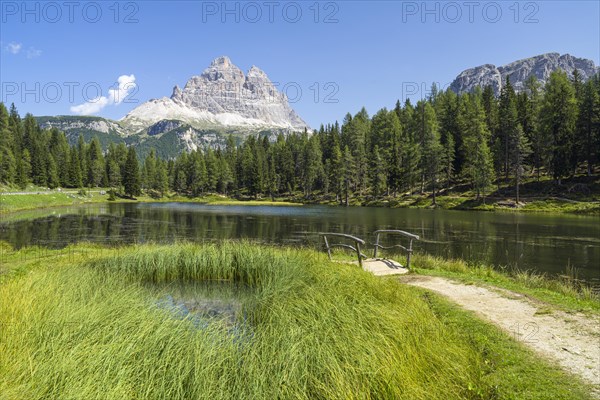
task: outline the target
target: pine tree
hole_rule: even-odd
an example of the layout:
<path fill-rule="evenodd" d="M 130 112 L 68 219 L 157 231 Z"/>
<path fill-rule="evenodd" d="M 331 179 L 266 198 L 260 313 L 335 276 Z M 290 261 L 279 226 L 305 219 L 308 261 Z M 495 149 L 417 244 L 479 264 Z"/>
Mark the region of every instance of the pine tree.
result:
<path fill-rule="evenodd" d="M 87 148 L 87 155 L 86 159 L 87 171 L 87 180 L 88 186 L 93 187 L 97 187 L 101 186 L 105 174 L 104 159 L 102 153 L 102 149 L 98 137 L 95 136 L 92 140 Z"/>
<path fill-rule="evenodd" d="M 16 181 L 17 165 L 16 159 L 14 155 L 14 149 L 15 151 L 13 135 L 9 127 L 9 117 L 8 112 L 3 103 L 0 103 L 0 182 L 7 184 L 11 184 Z"/>
<path fill-rule="evenodd" d="M 531 153 L 532 165 L 536 172 L 537 181 L 539 182 L 541 169 L 546 163 L 548 157 L 547 144 L 545 140 L 543 131 L 540 126 L 540 109 L 542 101 L 541 96 L 541 85 L 535 76 L 531 76 L 526 82 L 526 91 L 525 96 L 526 102 L 521 120 L 524 132 L 530 143 L 531 149 Z"/>
<path fill-rule="evenodd" d="M 485 203 L 486 189 L 493 183 L 494 175 L 493 158 L 488 145 L 490 136 L 485 119 L 485 113 L 480 101 L 479 96 L 469 94 L 464 96 L 461 108 L 460 121 L 462 129 L 464 133 L 465 169 L 466 175 L 471 181 L 476 192 L 477 201 L 482 197 Z"/>
<path fill-rule="evenodd" d="M 383 194 L 385 190 L 386 180 L 386 170 L 383 158 L 380 153 L 379 146 L 375 145 L 374 149 L 371 155 L 371 164 L 370 168 L 371 176 L 370 175 L 371 182 L 372 192 L 375 197 L 379 197 Z"/>
<path fill-rule="evenodd" d="M 517 125 L 517 129 L 510 138 L 510 152 L 509 161 L 515 181 L 515 198 L 517 205 L 520 200 L 520 195 L 519 191 L 526 157 L 531 153 L 530 144 L 522 129 L 521 125 Z"/>
<path fill-rule="evenodd" d="M 425 182 L 428 181 L 432 188 L 433 201 L 433 205 L 436 205 L 437 180 L 441 169 L 441 164 L 442 148 L 439 135 L 437 119 L 434 108 L 427 102 L 421 101 L 417 104 L 416 121 L 417 131 L 422 150 L 421 157 L 422 183 L 421 191 L 424 191 Z"/>
<path fill-rule="evenodd" d="M 205 153 L 205 162 L 207 173 L 207 189 L 210 193 L 216 191 L 219 178 L 219 175 L 217 169 L 217 161 L 215 157 L 214 151 L 210 148 L 208 148 Z"/>
<path fill-rule="evenodd" d="M 348 146 L 345 146 L 343 156 L 341 168 L 341 173 L 343 181 L 344 203 L 347 206 L 349 206 L 349 200 L 351 188 L 356 178 L 356 166 L 354 158 Z"/>
<path fill-rule="evenodd" d="M 231 168 L 225 156 L 217 157 L 218 174 L 217 191 L 220 193 L 227 195 L 233 182 L 233 177 L 232 173 Z"/>
<path fill-rule="evenodd" d="M 329 178 L 331 183 L 332 189 L 335 193 L 337 202 L 341 202 L 341 200 L 343 195 L 345 178 L 342 174 L 342 153 L 339 146 L 339 143 L 335 143 L 332 151 L 329 174 Z"/>
<path fill-rule="evenodd" d="M 455 162 L 457 157 L 456 143 L 455 138 L 459 139 L 462 146 L 462 137 L 458 123 L 458 99 L 456 94 L 449 90 L 438 95 L 437 107 L 436 114 L 438 115 L 440 135 L 440 141 L 442 146 L 441 165 L 441 169 L 446 181 L 446 187 L 449 188 L 456 168 Z M 459 168 L 462 168 L 463 161 L 461 161 Z M 464 160 L 464 153 L 461 155 Z"/>
<path fill-rule="evenodd" d="M 303 176 L 303 186 L 305 197 L 308 198 L 319 175 L 320 175 L 322 167 L 321 159 L 322 157 L 319 141 L 317 137 L 313 135 L 305 144 L 303 155 L 303 163 L 304 167 Z"/>
<path fill-rule="evenodd" d="M 48 158 L 47 174 L 48 178 L 48 186 L 51 190 L 60 186 L 60 182 L 57 165 L 52 155 L 49 155 Z"/>
<path fill-rule="evenodd" d="M 454 173 L 455 147 L 453 136 L 454 135 L 444 134 L 441 139 L 442 152 L 441 157 L 441 170 L 445 177 L 446 181 L 446 188 L 450 189 L 451 184 Z"/>
<path fill-rule="evenodd" d="M 24 149 L 23 151 L 21 160 L 19 160 L 19 177 L 18 182 L 21 188 L 25 188 L 31 181 L 31 159 L 30 154 L 28 149 Z"/>
<path fill-rule="evenodd" d="M 205 161 L 203 156 L 200 150 L 197 150 L 191 153 L 189 163 L 190 161 L 188 172 L 188 187 L 191 191 L 192 196 L 196 197 L 201 195 L 205 191 L 207 184 L 207 174 Z"/>
<path fill-rule="evenodd" d="M 137 156 L 136 152 L 134 147 L 129 147 L 123 173 L 123 182 L 124 190 L 126 195 L 132 197 L 137 196 L 141 194 L 141 181 Z"/>
<path fill-rule="evenodd" d="M 167 166 L 164 161 L 159 159 L 156 164 L 155 174 L 155 178 L 153 180 L 154 184 L 153 189 L 159 193 L 162 198 L 168 190 L 168 181 Z"/>
<path fill-rule="evenodd" d="M 518 118 L 516 96 L 515 92 L 508 76 L 507 75 L 505 84 L 502 88 L 500 97 L 499 116 L 500 147 L 501 153 L 496 155 L 502 160 L 502 171 L 507 180 L 510 169 L 511 149 L 516 149 L 512 143 L 517 135 L 518 123 Z"/>
<path fill-rule="evenodd" d="M 89 182 L 88 181 L 88 177 L 87 173 L 88 169 L 87 158 L 87 146 L 83 137 L 84 136 L 80 134 L 78 138 L 77 148 L 81 174 L 82 178 L 83 186 L 88 186 Z"/>
<path fill-rule="evenodd" d="M 588 177 L 592 174 L 594 164 L 597 159 L 598 149 L 598 142 L 596 138 L 600 138 L 600 97 L 594 85 L 593 80 L 589 80 L 583 87 L 582 99 L 579 106 L 579 111 L 577 125 L 577 132 L 576 134 L 578 151 L 580 155 L 580 159 L 586 161 L 586 169 Z"/>
<path fill-rule="evenodd" d="M 574 142 L 574 134 L 577 115 L 577 105 L 574 90 L 565 73 L 561 71 L 556 71 L 551 74 L 545 88 L 545 92 L 544 101 L 540 111 L 542 128 L 549 144 L 550 156 L 549 168 L 555 180 L 560 184 L 562 178 L 573 173 L 575 168 L 573 154 L 575 149 Z"/>
<path fill-rule="evenodd" d="M 79 188 L 83 187 L 82 173 L 81 168 L 81 164 L 79 158 L 79 153 L 76 148 L 72 148 L 70 152 L 70 156 L 68 173 L 69 175 L 68 182 L 68 186 L 72 187 Z"/>

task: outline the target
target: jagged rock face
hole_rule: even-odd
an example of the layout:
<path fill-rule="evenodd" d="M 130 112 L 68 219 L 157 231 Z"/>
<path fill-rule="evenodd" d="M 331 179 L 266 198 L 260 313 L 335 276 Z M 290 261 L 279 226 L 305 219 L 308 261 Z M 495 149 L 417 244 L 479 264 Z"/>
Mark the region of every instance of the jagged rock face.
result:
<path fill-rule="evenodd" d="M 109 133 L 124 134 L 122 127 L 113 121 L 97 117 L 82 117 L 61 116 L 57 117 L 43 117 L 39 124 L 42 129 L 56 128 L 64 132 L 85 130 L 107 134 Z"/>
<path fill-rule="evenodd" d="M 171 97 L 151 100 L 131 111 L 122 121 L 125 126 L 146 127 L 164 119 L 184 121 L 195 127 L 239 127 L 288 129 L 294 131 L 301 131 L 308 127 L 289 105 L 285 94 L 279 92 L 264 72 L 253 65 L 246 75 L 226 57 L 218 57 L 201 75 L 192 77 L 182 90 L 177 85 L 173 90 Z"/>
<path fill-rule="evenodd" d="M 147 133 L 149 136 L 153 136 L 179 128 L 182 124 L 180 121 L 162 120 L 147 128 Z"/>
<path fill-rule="evenodd" d="M 572 77 L 574 69 L 578 70 L 583 81 L 587 80 L 600 71 L 600 68 L 596 67 L 594 61 L 575 57 L 568 54 L 549 53 L 521 60 L 499 67 L 489 64 L 484 65 L 463 71 L 450 85 L 450 89 L 457 93 L 472 92 L 477 86 L 484 87 L 490 84 L 498 96 L 508 76 L 516 91 L 524 90 L 527 79 L 531 76 L 535 76 L 543 86 L 553 71 L 562 70 Z"/>

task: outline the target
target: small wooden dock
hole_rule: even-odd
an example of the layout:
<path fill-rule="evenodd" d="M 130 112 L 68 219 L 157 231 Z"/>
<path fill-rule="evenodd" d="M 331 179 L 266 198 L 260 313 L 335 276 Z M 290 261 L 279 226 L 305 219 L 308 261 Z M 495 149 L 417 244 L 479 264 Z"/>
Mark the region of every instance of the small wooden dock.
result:
<path fill-rule="evenodd" d="M 330 260 L 332 260 L 332 249 L 337 247 L 352 250 L 356 255 L 358 260 L 351 262 L 359 265 L 363 270 L 368 271 L 377 276 L 406 274 L 410 269 L 410 261 L 413 250 L 412 248 L 413 240 L 419 240 L 419 236 L 400 230 L 379 230 L 374 232 L 375 238 L 373 245 L 373 256 L 369 257 L 362 252 L 361 248 L 364 249 L 367 244 L 363 239 L 350 235 L 338 233 L 318 233 L 322 238 Z M 394 260 L 385 258 L 378 258 L 378 250 L 383 249 L 391 249 L 398 248 L 407 253 L 406 266 Z M 397 243 L 386 247 L 382 245 L 380 240 L 383 235 L 394 235 L 399 236 L 403 239 L 408 241 L 407 246 Z M 332 242 L 331 239 L 337 239 L 342 242 Z"/>

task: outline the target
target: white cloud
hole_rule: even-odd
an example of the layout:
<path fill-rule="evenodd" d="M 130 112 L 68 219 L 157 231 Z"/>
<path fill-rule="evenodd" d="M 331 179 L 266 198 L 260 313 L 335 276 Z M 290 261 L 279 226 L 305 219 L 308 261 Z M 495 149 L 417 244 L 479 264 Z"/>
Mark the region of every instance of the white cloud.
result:
<path fill-rule="evenodd" d="M 18 54 L 22 48 L 22 44 L 20 43 L 19 43 L 12 42 L 8 44 L 6 48 L 7 51 L 13 54 Z"/>
<path fill-rule="evenodd" d="M 118 78 L 118 83 L 116 88 L 110 89 L 108 91 L 108 97 L 104 96 L 97 97 L 79 105 L 70 107 L 71 112 L 81 115 L 88 115 L 97 113 L 105 107 L 109 105 L 120 105 L 130 93 L 130 92 L 134 90 L 136 86 L 135 81 L 135 76 L 133 75 L 123 75 Z"/>
<path fill-rule="evenodd" d="M 135 77 L 132 73 L 132 75 L 123 75 L 118 78 L 118 87 L 115 89 L 109 89 L 109 102 L 119 105 L 135 87 Z"/>
<path fill-rule="evenodd" d="M 30 59 L 38 57 L 42 54 L 42 51 L 33 47 L 30 47 L 27 51 L 27 58 Z"/>
<path fill-rule="evenodd" d="M 85 103 L 75 106 L 70 107 L 70 111 L 79 115 L 88 115 L 97 113 L 103 109 L 108 104 L 108 100 L 105 96 L 101 96 L 94 99 L 89 100 Z"/>

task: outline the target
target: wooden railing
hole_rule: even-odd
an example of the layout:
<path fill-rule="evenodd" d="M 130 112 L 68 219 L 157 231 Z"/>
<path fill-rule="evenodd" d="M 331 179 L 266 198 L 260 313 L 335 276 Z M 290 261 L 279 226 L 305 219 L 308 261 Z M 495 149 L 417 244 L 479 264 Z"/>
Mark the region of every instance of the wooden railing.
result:
<path fill-rule="evenodd" d="M 377 258 L 378 249 L 386 249 L 399 248 L 407 252 L 407 257 L 406 268 L 409 269 L 410 265 L 411 255 L 413 251 L 412 248 L 413 240 L 419 240 L 419 236 L 404 231 L 398 230 L 380 230 L 373 232 L 376 236 L 376 241 L 375 239 L 373 258 Z M 380 244 L 380 234 L 394 234 L 403 236 L 409 238 L 409 243 L 408 247 L 403 246 L 400 244 L 396 244 L 391 246 L 385 247 Z"/>
<path fill-rule="evenodd" d="M 331 250 L 334 247 L 339 247 L 346 248 L 352 250 L 356 253 L 358 260 L 359 265 L 360 265 L 362 269 L 362 260 L 368 258 L 368 257 L 361 252 L 361 245 L 365 246 L 365 241 L 357 237 L 345 234 L 335 233 L 319 233 L 319 235 L 323 237 L 324 243 L 330 260 L 332 259 Z M 354 246 L 344 243 L 330 243 L 327 237 L 334 237 L 354 241 Z"/>

